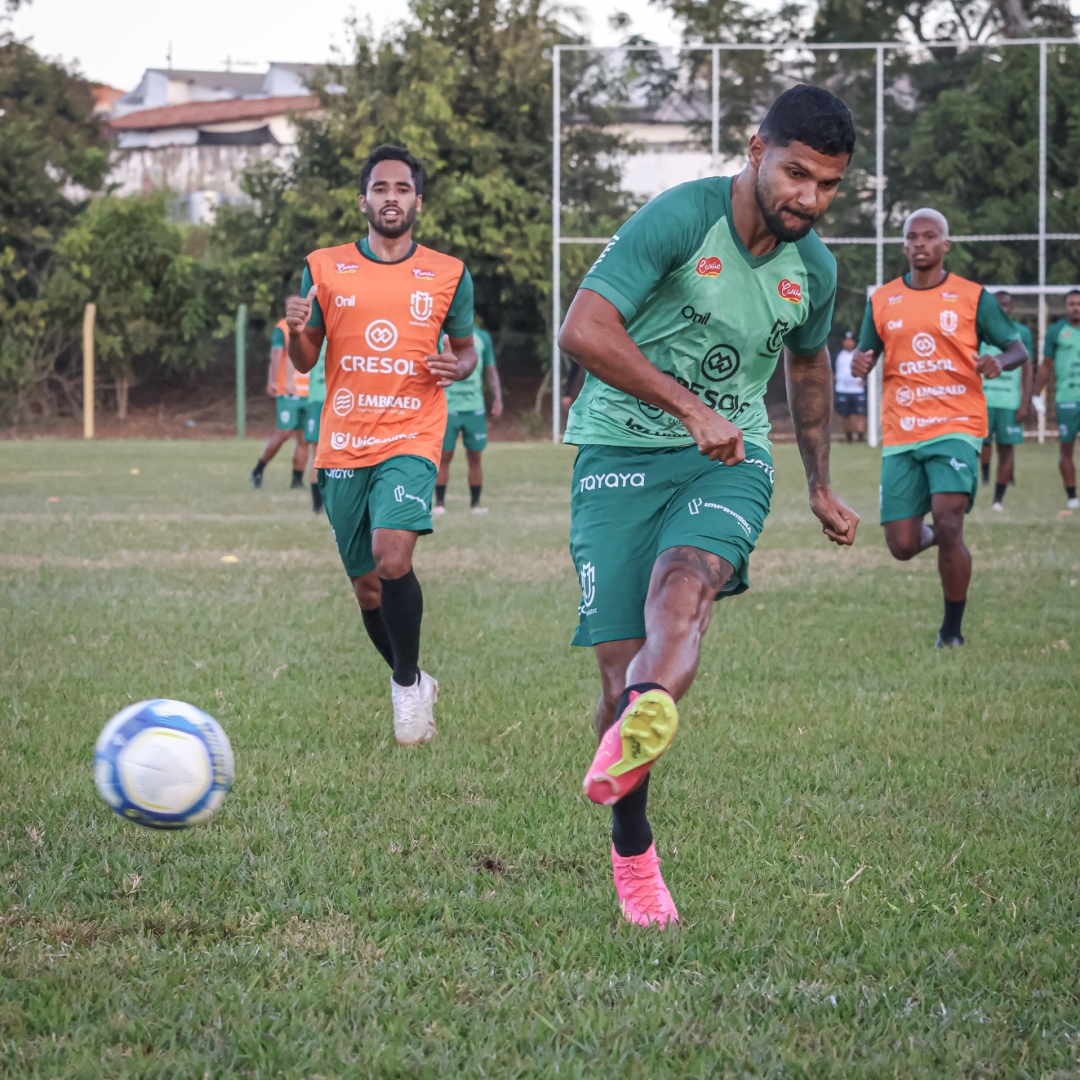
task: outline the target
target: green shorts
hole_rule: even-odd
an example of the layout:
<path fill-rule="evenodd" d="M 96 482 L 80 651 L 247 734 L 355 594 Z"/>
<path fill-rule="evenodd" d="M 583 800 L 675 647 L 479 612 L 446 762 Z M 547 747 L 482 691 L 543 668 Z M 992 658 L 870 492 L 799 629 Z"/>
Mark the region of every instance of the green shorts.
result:
<path fill-rule="evenodd" d="M 579 621 L 572 644 L 584 646 L 645 636 L 644 607 L 654 563 L 663 550 L 684 545 L 717 554 L 736 570 L 718 596 L 739 594 L 748 588 L 748 561 L 769 511 L 773 487 L 772 455 L 756 445 L 746 444 L 746 461 L 731 468 L 703 457 L 695 446 L 662 449 L 585 445 L 579 449 L 574 466 L 571 497 L 570 551 L 581 582 Z"/>
<path fill-rule="evenodd" d="M 306 399 L 294 396 L 280 396 L 276 398 L 277 430 L 284 431 L 302 430 L 305 412 Z"/>
<path fill-rule="evenodd" d="M 305 442 L 318 444 L 319 439 L 321 415 L 323 401 L 309 399 L 306 403 L 303 410 L 303 436 Z"/>
<path fill-rule="evenodd" d="M 1075 441 L 1080 433 L 1080 402 L 1056 402 L 1056 414 L 1058 423 L 1059 443 L 1069 443 Z"/>
<path fill-rule="evenodd" d="M 372 529 L 383 528 L 411 531 L 424 535 L 433 532 L 430 511 L 436 473 L 436 466 L 426 459 L 410 455 L 398 455 L 371 467 L 351 469 L 335 468 L 318 470 L 318 484 L 343 565 L 350 578 L 360 577 L 375 568 L 371 539 Z"/>
<path fill-rule="evenodd" d="M 482 410 L 476 412 L 462 413 L 449 412 L 443 442 L 443 451 L 454 451 L 460 431 L 466 451 L 481 451 L 486 448 L 487 438 L 486 413 Z"/>
<path fill-rule="evenodd" d="M 923 516 L 931 510 L 931 495 L 939 493 L 967 493 L 969 513 L 974 505 L 978 480 L 978 454 L 974 447 L 962 439 L 947 439 L 883 457 L 879 498 L 882 524 L 891 521 Z"/>
<path fill-rule="evenodd" d="M 997 407 L 988 407 L 988 434 L 984 441 L 984 446 L 996 441 L 999 446 L 1022 444 L 1024 436 L 1023 425 L 1016 420 L 1016 409 Z"/>

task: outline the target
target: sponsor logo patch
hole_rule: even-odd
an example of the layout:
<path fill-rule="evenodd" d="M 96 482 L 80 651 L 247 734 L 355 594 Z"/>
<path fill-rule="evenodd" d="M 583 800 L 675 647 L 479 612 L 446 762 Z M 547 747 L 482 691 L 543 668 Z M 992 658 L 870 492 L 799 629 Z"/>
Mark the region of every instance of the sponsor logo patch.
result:
<path fill-rule="evenodd" d="M 398 341 L 398 331 L 395 325 L 387 319 L 376 319 L 368 325 L 365 335 L 369 347 L 376 350 L 391 350 Z"/>
<path fill-rule="evenodd" d="M 712 347 L 706 355 L 702 362 L 701 368 L 703 376 L 713 382 L 720 382 L 729 379 L 738 371 L 740 364 L 740 357 L 738 351 L 732 346 L 725 344 L 720 344 Z"/>
<path fill-rule="evenodd" d="M 778 293 L 781 298 L 796 304 L 801 303 L 802 299 L 802 287 L 797 283 L 791 281 L 785 278 L 778 283 Z"/>
<path fill-rule="evenodd" d="M 790 324 L 783 319 L 777 319 L 773 325 L 766 343 L 766 352 L 769 354 L 778 354 L 783 344 L 784 337 L 790 328 Z"/>
<path fill-rule="evenodd" d="M 698 275 L 714 278 L 719 276 L 722 271 L 723 265 L 719 257 L 712 256 L 700 258 L 695 270 Z"/>
<path fill-rule="evenodd" d="M 434 271 L 418 267 L 414 267 L 411 272 L 415 278 L 422 279 L 434 279 L 436 275 Z"/>
<path fill-rule="evenodd" d="M 337 272 L 343 274 L 353 274 L 357 272 L 359 268 L 359 263 L 354 263 L 336 262 L 336 268 Z"/>
<path fill-rule="evenodd" d="M 333 409 L 336 414 L 340 416 L 346 416 L 351 412 L 355 404 L 355 399 L 352 391 L 343 388 L 336 391 L 333 400 Z"/>
<path fill-rule="evenodd" d="M 936 351 L 936 341 L 932 334 L 921 332 L 914 335 L 912 339 L 912 347 L 916 354 L 922 357 L 929 357 Z"/>
<path fill-rule="evenodd" d="M 909 432 L 913 430 L 915 426 L 915 418 L 909 416 L 907 417 L 903 417 L 900 421 L 900 426 L 905 432 Z"/>
<path fill-rule="evenodd" d="M 895 397 L 897 404 L 903 407 L 909 407 L 915 400 L 914 392 L 907 386 L 901 386 L 896 390 Z"/>
<path fill-rule="evenodd" d="M 947 302 L 956 302 L 959 298 L 959 294 L 954 292 L 946 291 L 942 291 L 942 299 Z"/>
<path fill-rule="evenodd" d="M 692 305 L 687 305 L 682 308 L 680 313 L 681 317 L 699 325 L 705 325 L 709 322 L 712 312 L 699 312 L 694 309 Z"/>
<path fill-rule="evenodd" d="M 641 472 L 627 473 L 614 473 L 592 474 L 582 477 L 579 482 L 579 492 L 591 491 L 602 488 L 624 488 L 628 487 L 641 488 L 645 486 L 645 474 Z"/>
<path fill-rule="evenodd" d="M 339 308 L 351 307 L 355 307 L 355 294 L 350 296 L 338 295 L 335 296 L 335 306 Z"/>
<path fill-rule="evenodd" d="M 903 294 L 897 294 L 889 297 L 887 302 L 891 305 L 900 303 L 904 299 Z"/>
<path fill-rule="evenodd" d="M 903 322 L 902 318 L 897 320 L 890 320 L 887 324 L 887 330 L 891 331 L 898 330 L 903 328 Z"/>

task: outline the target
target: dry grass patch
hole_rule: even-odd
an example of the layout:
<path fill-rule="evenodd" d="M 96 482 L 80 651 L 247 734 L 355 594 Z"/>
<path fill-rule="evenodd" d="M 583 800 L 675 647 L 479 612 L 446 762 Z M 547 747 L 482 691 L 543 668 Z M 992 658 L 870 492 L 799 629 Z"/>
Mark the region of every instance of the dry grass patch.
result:
<path fill-rule="evenodd" d="M 361 935 L 358 927 L 347 915 L 336 913 L 324 919 L 302 920 L 296 916 L 291 917 L 287 923 L 270 928 L 265 937 L 275 948 L 287 951 L 311 953 L 345 953 L 362 962 L 377 962 L 383 958 L 385 951 Z"/>

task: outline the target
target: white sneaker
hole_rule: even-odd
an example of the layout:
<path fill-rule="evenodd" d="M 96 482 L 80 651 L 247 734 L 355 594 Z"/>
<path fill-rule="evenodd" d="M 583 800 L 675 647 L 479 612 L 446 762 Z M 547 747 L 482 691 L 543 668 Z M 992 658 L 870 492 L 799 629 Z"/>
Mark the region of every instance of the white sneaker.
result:
<path fill-rule="evenodd" d="M 425 672 L 421 671 L 419 681 L 411 687 L 400 687 L 391 677 L 391 692 L 394 714 L 394 729 L 396 741 L 401 745 L 416 745 L 433 739 L 438 733 L 432 710 L 438 696 L 438 682 Z"/>
<path fill-rule="evenodd" d="M 993 502 L 991 509 L 994 511 L 999 512 L 1003 512 L 1004 508 L 1002 502 Z"/>
<path fill-rule="evenodd" d="M 437 505 L 433 507 L 431 512 L 433 516 L 437 516 L 445 514 L 446 512 L 445 506 L 441 505 Z"/>
<path fill-rule="evenodd" d="M 471 507 L 471 513 L 480 515 L 488 513 L 488 508 L 480 505 Z"/>
<path fill-rule="evenodd" d="M 1076 509 L 1080 508 L 1080 498 L 1072 498 L 1067 500 L 1067 507 L 1070 509 Z"/>

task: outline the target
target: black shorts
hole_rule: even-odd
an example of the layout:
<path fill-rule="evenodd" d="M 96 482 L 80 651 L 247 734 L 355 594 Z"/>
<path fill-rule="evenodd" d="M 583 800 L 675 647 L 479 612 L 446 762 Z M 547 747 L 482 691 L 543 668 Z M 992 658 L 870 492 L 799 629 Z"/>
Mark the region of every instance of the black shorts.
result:
<path fill-rule="evenodd" d="M 835 393 L 835 405 L 837 414 L 842 417 L 857 416 L 867 416 L 867 395 L 865 391 L 858 393 Z"/>

